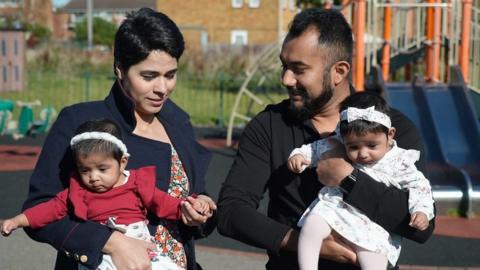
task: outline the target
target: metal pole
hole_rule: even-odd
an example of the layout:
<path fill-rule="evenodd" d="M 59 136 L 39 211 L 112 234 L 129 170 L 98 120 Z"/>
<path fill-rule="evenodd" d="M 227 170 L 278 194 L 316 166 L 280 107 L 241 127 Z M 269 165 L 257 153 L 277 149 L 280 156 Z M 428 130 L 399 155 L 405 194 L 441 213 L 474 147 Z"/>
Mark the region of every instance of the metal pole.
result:
<path fill-rule="evenodd" d="M 224 89 L 225 91 L 224 83 L 225 77 L 224 79 L 224 74 L 222 71 L 220 74 L 220 88 L 220 95 L 219 114 L 218 119 L 217 126 L 223 128 L 224 126 Z"/>
<path fill-rule="evenodd" d="M 87 32 L 88 46 L 88 50 L 91 51 L 93 47 L 93 25 L 92 18 L 93 4 L 93 0 L 86 0 L 86 4 L 87 10 L 86 9 L 87 21 Z"/>
<path fill-rule="evenodd" d="M 472 5 L 472 0 L 462 0 L 462 22 L 461 37 L 460 41 L 461 43 L 460 47 L 459 60 L 459 64 L 463 74 L 465 82 L 468 83 L 469 81 L 468 73 L 469 65 L 469 56 L 470 34 L 471 21 Z"/>
<path fill-rule="evenodd" d="M 389 71 L 390 59 L 391 37 L 391 26 L 392 12 L 391 7 L 387 6 L 384 9 L 384 27 L 383 31 L 384 45 L 382 51 L 382 60 L 381 60 L 383 76 L 386 83 L 389 79 Z"/>
<path fill-rule="evenodd" d="M 90 88 L 91 78 L 92 74 L 88 71 L 84 73 L 84 98 L 87 103 L 90 99 Z"/>
<path fill-rule="evenodd" d="M 426 19 L 427 21 L 426 26 L 427 24 L 426 34 L 427 38 L 426 59 L 426 81 L 427 81 L 431 82 L 434 78 L 434 59 L 435 55 L 434 48 L 434 28 L 435 30 L 434 21 L 434 8 L 432 7 L 428 7 L 427 10 L 427 15 Z M 435 0 L 427 0 L 430 4 L 435 2 Z"/>
<path fill-rule="evenodd" d="M 356 0 L 355 13 L 355 40 L 355 74 L 355 79 L 354 83 L 357 91 L 364 91 L 364 68 L 365 64 L 364 41 L 365 26 L 366 14 L 366 4 L 365 0 Z"/>
<path fill-rule="evenodd" d="M 431 81 L 435 82 L 439 82 L 440 67 L 440 56 L 441 34 L 441 15 L 442 17 L 441 11 L 439 7 L 434 7 L 433 16 L 434 14 L 433 23 L 433 38 L 432 42 L 433 50 L 432 75 Z M 435 1 L 439 2 L 439 0 Z"/>

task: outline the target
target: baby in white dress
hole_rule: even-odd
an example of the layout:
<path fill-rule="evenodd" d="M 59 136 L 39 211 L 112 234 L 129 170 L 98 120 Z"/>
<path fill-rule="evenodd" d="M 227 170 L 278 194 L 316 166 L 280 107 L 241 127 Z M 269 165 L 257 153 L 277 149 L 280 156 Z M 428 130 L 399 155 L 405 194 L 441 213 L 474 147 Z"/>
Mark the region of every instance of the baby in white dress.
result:
<path fill-rule="evenodd" d="M 360 92 L 347 97 L 340 106 L 340 123 L 334 136 L 322 139 L 293 150 L 287 163 L 289 169 L 294 172 L 300 173 L 308 167 L 315 167 L 321 155 L 340 143 L 344 144 L 347 156 L 355 167 L 353 175 L 360 170 L 368 174 L 377 181 L 409 191 L 409 208 L 411 215 L 410 226 L 419 230 L 425 230 L 434 216 L 432 192 L 429 182 L 421 172 L 415 167 L 415 163 L 420 157 L 419 151 L 399 148 L 394 140 L 395 128 L 391 126 L 388 104 L 379 96 L 371 93 Z M 324 187 L 318 192 L 318 197 L 307 209 L 297 224 L 302 228 L 300 233 L 298 251 L 300 270 L 317 270 L 319 255 L 323 239 L 329 236 L 333 230 L 349 243 L 356 252 L 360 265 L 364 269 L 386 269 L 388 265 L 395 266 L 401 251 L 401 240 L 400 236 L 390 234 L 380 226 L 372 221 L 359 210 L 343 201 L 343 195 L 341 187 Z"/>

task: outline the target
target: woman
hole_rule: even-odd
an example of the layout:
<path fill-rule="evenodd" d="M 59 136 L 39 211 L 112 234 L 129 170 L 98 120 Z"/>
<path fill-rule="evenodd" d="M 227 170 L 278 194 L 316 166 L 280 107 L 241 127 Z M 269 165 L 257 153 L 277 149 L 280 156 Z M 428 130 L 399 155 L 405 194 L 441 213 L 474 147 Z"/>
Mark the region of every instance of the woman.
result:
<path fill-rule="evenodd" d="M 165 15 L 147 8 L 143 8 L 127 17 L 116 33 L 114 52 L 114 69 L 117 79 L 105 100 L 78 104 L 64 108 L 52 127 L 30 180 L 30 192 L 23 208 L 27 208 L 49 199 L 68 185 L 69 173 L 75 166 L 69 147 L 69 141 L 79 125 L 88 120 L 102 118 L 107 118 L 114 121 L 121 127 L 125 143 L 132 156 L 127 169 L 151 165 L 156 166 L 156 186 L 175 197 L 185 197 L 191 194 L 199 194 L 198 198 L 208 202 L 212 208 L 216 207 L 213 201 L 206 195 L 204 178 L 210 158 L 210 153 L 195 141 L 192 127 L 187 114 L 174 104 L 169 98 L 176 84 L 178 61 L 184 51 L 184 42 L 183 37 L 177 26 Z M 52 244 L 58 251 L 56 269 L 75 269 L 76 263 L 80 262 L 92 270 L 101 262 L 103 253 L 110 254 L 118 269 L 150 269 L 150 262 L 147 251 L 153 244 L 130 238 L 105 226 L 92 222 L 79 222 L 73 217 L 67 217 L 38 230 L 27 230 L 28 234 L 35 240 Z M 182 222 L 172 222 L 150 218 L 150 229 L 165 253 L 180 266 L 187 269 L 196 269 L 194 246 L 194 238 L 209 234 L 214 226 L 211 214 L 201 215 L 185 204 L 187 214 L 183 215 Z"/>

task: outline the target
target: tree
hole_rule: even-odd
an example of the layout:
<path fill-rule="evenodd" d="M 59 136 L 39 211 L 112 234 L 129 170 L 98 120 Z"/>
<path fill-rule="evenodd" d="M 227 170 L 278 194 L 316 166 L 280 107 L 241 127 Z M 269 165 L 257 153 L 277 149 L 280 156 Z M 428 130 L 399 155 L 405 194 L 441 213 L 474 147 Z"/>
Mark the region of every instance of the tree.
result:
<path fill-rule="evenodd" d="M 117 27 L 115 24 L 105 20 L 105 19 L 96 16 L 93 20 L 93 43 L 96 45 L 104 45 L 112 48 L 114 42 L 114 38 Z M 75 30 L 76 40 L 83 42 L 87 42 L 87 22 L 85 18 L 84 20 L 80 22 L 75 25 Z"/>

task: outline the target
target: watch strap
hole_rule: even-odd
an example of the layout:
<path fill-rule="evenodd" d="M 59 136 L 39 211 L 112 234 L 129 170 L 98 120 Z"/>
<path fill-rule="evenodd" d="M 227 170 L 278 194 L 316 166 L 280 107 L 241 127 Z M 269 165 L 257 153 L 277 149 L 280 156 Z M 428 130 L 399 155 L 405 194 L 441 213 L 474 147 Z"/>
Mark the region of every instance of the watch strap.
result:
<path fill-rule="evenodd" d="M 339 186 L 339 187 L 341 191 L 344 195 L 347 195 L 351 193 L 356 183 L 358 174 L 358 169 L 356 168 L 355 167 L 351 174 L 347 175 L 341 182 Z"/>

